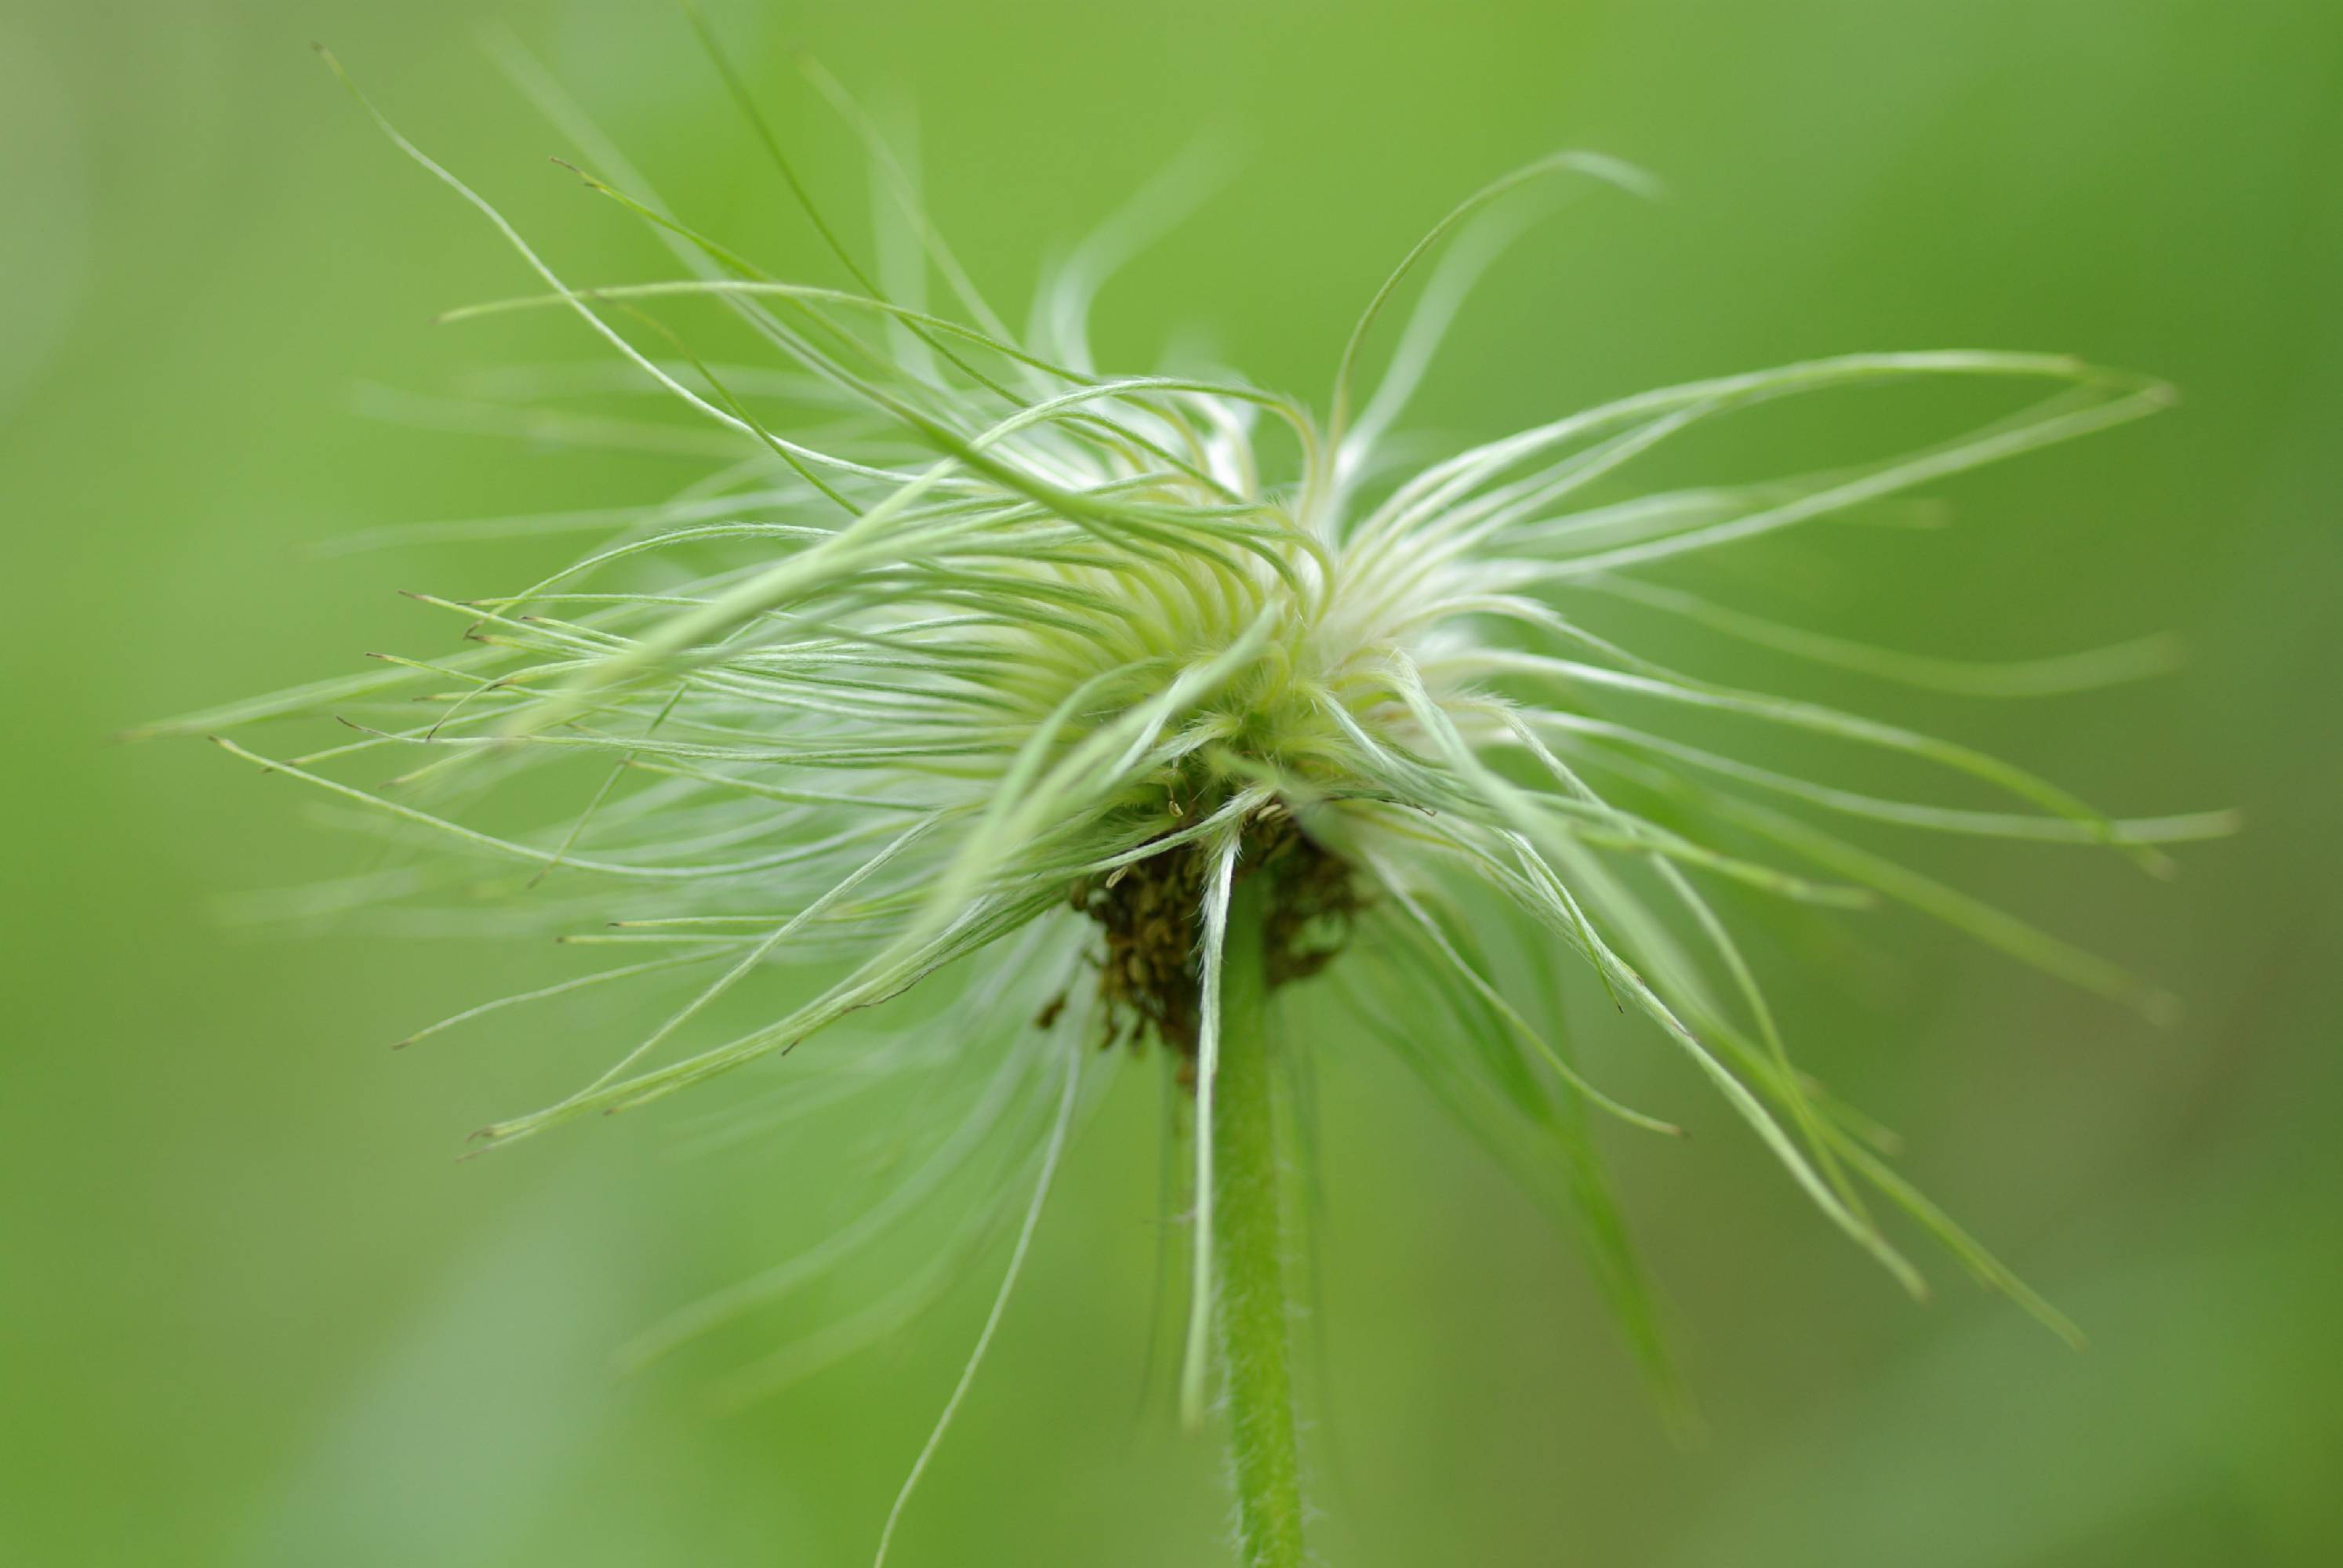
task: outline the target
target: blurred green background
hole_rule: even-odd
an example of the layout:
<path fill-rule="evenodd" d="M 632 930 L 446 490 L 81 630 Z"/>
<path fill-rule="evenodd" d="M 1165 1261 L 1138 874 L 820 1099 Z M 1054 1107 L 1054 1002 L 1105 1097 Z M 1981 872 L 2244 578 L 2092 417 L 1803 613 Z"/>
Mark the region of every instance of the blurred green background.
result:
<path fill-rule="evenodd" d="M 1689 1448 L 1667 1437 L 1563 1241 L 1378 1050 L 1318 1032 L 1327 1131 L 1317 1299 L 1316 1547 L 1330 1564 L 2324 1564 L 2343 1533 L 2343 1181 L 2338 677 L 2343 677 L 2343 9 L 2325 3 L 1445 0 L 1445 4 L 717 3 L 715 10 L 826 196 L 856 211 L 860 166 L 786 66 L 799 42 L 871 97 L 917 106 L 933 209 L 982 279 L 1006 297 L 1201 132 L 1237 152 L 1228 186 L 1107 297 L 1106 357 L 1142 367 L 1169 336 L 1201 333 L 1259 380 L 1320 398 L 1348 323 L 1387 266 L 1458 195 L 1557 145 L 1598 146 L 1658 172 L 1666 203 L 1585 202 L 1501 266 L 1416 410 L 1433 430 L 1483 436 L 1642 386 L 1858 347 L 2060 348 L 2177 380 L 2177 412 L 1963 484 L 1949 531 L 1802 542 L 1769 569 L 1792 619 L 1932 652 L 2026 657 L 2172 628 L 2194 655 L 2173 681 L 2017 709 L 1922 704 L 1929 724 L 2022 758 L 2121 812 L 2242 806 L 2249 834 L 2189 852 L 2173 886 L 2059 850 L 1920 854 L 2182 992 L 2188 1021 L 2167 1035 L 1913 921 L 1864 919 L 1845 953 L 1774 945 L 1775 995 L 1809 1063 L 1908 1139 L 1908 1169 L 2092 1332 L 2080 1355 L 1938 1265 L 1936 1304 L 1905 1302 L 1645 1039 L 1596 1040 L 1610 1081 L 1696 1129 L 1688 1147 L 1617 1143 L 1627 1201 L 1666 1291 L 1708 1432 Z M 327 38 L 407 131 L 480 184 L 585 281 L 648 275 L 643 240 L 543 159 L 568 152 L 480 51 L 484 12 L 523 37 L 689 215 L 785 272 L 830 276 L 667 5 L 17 2 L 0 15 L 0 495 L 5 493 L 8 1050 L 0 1120 L 0 1563 L 427 1564 L 859 1563 L 982 1316 L 998 1259 L 913 1330 L 743 1415 L 706 1411 L 721 1353 L 617 1380 L 609 1352 L 662 1309 L 787 1253 L 865 1191 L 854 1135 L 803 1122 L 778 1147 L 685 1158 L 676 1129 L 731 1092 L 459 1165 L 465 1131 L 574 1081 L 602 1040 L 521 1026 L 395 1057 L 385 1042 L 537 970 L 496 943 L 243 929 L 221 897 L 336 872 L 352 854 L 277 786 L 197 744 L 108 746 L 126 724 L 445 642 L 446 629 L 391 590 L 488 591 L 558 545 L 318 558 L 309 547 L 359 527 L 664 495 L 689 467 L 404 427 L 360 388 L 445 393 L 526 338 L 426 327 L 431 312 L 527 285 L 484 225 L 382 144 L 305 47 Z M 1157 1077 L 1130 1070 L 1081 1138 L 994 1355 L 897 1542 L 901 1564 L 1209 1563 L 1226 1525 L 1218 1458 L 1140 1392 L 1155 1255 Z M 1825 427 L 1775 464 L 1784 470 L 1846 451 Z M 1695 643 L 1657 651 L 1753 679 Z"/>

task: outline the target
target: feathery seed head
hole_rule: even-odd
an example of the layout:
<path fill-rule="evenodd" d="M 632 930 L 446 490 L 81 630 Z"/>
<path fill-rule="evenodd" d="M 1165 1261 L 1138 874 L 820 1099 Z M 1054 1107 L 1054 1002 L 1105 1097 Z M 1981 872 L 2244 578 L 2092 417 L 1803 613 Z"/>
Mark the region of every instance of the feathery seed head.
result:
<path fill-rule="evenodd" d="M 1551 181 L 1644 186 L 1607 159 L 1564 154 L 1499 180 L 1439 223 L 1375 296 L 1342 354 L 1324 417 L 1228 374 L 1107 375 L 1093 366 L 1083 323 L 1114 242 L 1078 251 L 1024 335 L 1008 328 L 928 223 L 897 160 L 873 138 L 886 290 L 817 217 L 852 286 L 782 281 L 689 227 L 522 61 L 516 73 L 609 177 L 586 176 L 669 244 L 679 276 L 572 288 L 479 196 L 401 137 L 399 146 L 484 213 L 540 280 L 539 294 L 453 314 L 567 311 L 681 421 L 580 424 L 580 437 L 709 452 L 707 476 L 667 502 L 510 528 L 605 530 L 606 541 L 506 597 L 432 606 L 469 622 L 465 649 L 183 721 L 212 730 L 304 713 L 339 717 L 359 732 L 300 757 L 253 759 L 451 849 L 367 890 L 425 897 L 486 884 L 515 929 L 539 920 L 639 957 L 449 1020 L 608 981 L 699 977 L 660 1025 L 564 1101 L 487 1130 L 504 1143 L 582 1114 L 638 1106 L 801 1042 L 982 950 L 999 961 L 955 970 L 965 1041 L 1003 1046 L 1000 1106 L 1050 1095 L 1051 1040 L 1158 1038 L 1210 1089 L 1220 947 L 1237 888 L 1262 879 L 1270 985 L 1329 973 L 1360 1018 L 1506 1149 L 1532 1148 L 1583 1222 L 1599 1282 L 1654 1365 L 1650 1312 L 1584 1123 L 1588 1109 L 1667 1131 L 1589 1084 L 1497 948 L 1530 951 L 1530 980 L 1561 959 L 1690 1060 L 1831 1220 L 1916 1290 L 1865 1195 L 1903 1210 L 1985 1279 L 2063 1322 L 1890 1169 L 1866 1127 L 1801 1073 L 1712 893 L 1719 885 L 1825 907 L 1901 901 L 2069 980 L 2156 1014 L 2167 1001 L 2115 968 L 1829 829 L 1827 821 L 2102 848 L 2157 867 L 2161 844 L 2227 831 L 2220 815 L 2116 821 L 2015 765 L 1898 725 L 1680 672 L 1589 629 L 1598 601 L 1902 685 L 1999 697 L 2074 691 L 2161 668 L 2157 642 L 2021 665 L 1973 666 L 1865 648 L 1705 600 L 1666 580 L 1671 563 L 1827 519 L 1861 519 L 1914 488 L 2154 411 L 2164 387 L 2050 355 L 1965 352 L 1854 355 L 1664 388 L 1554 419 L 1404 472 L 1389 437 L 1459 301 Z M 1991 381 L 2043 394 L 2016 413 L 1915 452 L 1825 472 L 1648 493 L 1631 485 L 1636 461 L 1687 430 L 1765 403 L 1928 377 Z M 1994 808 L 1879 797 L 1720 749 L 1718 719 L 1898 755 L 2002 796 Z M 729 1040 L 699 1038 L 718 999 L 784 968 L 818 976 L 816 993 Z M 540 773 L 571 802 L 539 833 L 493 833 L 466 810 L 482 794 Z M 1367 382 L 1380 315 L 1421 282 L 1386 367 Z M 774 1293 L 764 1287 L 675 1324 L 677 1338 Z M 402 770 L 377 788 L 348 772 L 395 756 Z M 812 78 L 860 130 L 860 111 L 818 70 Z M 955 1140 L 923 1197 L 970 1155 Z"/>

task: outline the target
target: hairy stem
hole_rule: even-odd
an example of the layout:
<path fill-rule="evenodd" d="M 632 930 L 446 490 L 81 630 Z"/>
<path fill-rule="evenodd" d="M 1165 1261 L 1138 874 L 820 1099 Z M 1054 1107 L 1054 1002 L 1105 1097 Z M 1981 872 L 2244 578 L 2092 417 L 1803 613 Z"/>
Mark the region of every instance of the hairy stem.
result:
<path fill-rule="evenodd" d="M 1214 1233 L 1220 1283 L 1218 1312 L 1242 1562 L 1246 1568 L 1298 1568 L 1302 1561 L 1302 1512 L 1283 1266 L 1279 1182 L 1279 1139 L 1272 1096 L 1272 1067 L 1264 947 L 1266 879 L 1254 878 L 1238 885 L 1232 899 L 1222 980 L 1222 1044 L 1213 1097 Z"/>

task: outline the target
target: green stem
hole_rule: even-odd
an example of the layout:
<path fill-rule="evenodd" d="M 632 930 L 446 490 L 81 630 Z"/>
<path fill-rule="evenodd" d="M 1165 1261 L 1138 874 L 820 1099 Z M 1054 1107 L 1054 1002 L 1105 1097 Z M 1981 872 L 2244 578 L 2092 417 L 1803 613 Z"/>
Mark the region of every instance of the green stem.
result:
<path fill-rule="evenodd" d="M 1272 1055 L 1264 947 L 1266 878 L 1238 884 L 1232 898 L 1221 983 L 1222 1030 L 1213 1101 L 1213 1235 L 1219 1275 L 1218 1310 L 1242 1560 L 1247 1568 L 1298 1568 L 1302 1562 L 1302 1510 L 1281 1229 L 1279 1137 L 1272 1100 Z"/>

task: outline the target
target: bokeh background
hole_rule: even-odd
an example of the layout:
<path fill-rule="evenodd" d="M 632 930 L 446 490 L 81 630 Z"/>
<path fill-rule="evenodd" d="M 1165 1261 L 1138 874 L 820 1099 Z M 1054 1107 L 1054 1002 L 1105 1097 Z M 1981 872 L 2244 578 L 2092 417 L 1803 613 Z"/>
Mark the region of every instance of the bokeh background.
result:
<path fill-rule="evenodd" d="M 2184 674 L 2139 689 L 2021 707 L 1921 703 L 1927 723 L 2020 757 L 2122 812 L 2241 806 L 2248 835 L 2192 851 L 2168 887 L 2090 855 L 1921 846 L 1918 854 L 2180 991 L 2187 1020 L 2165 1033 L 1910 920 L 1865 918 L 1843 949 L 1770 943 L 1775 995 L 1808 1062 L 1908 1140 L 1908 1169 L 2090 1331 L 2080 1354 L 1940 1265 L 1934 1305 L 1900 1299 L 1648 1039 L 1600 1032 L 1588 1044 L 1618 1087 L 1695 1128 L 1687 1147 L 1613 1142 L 1706 1424 L 1689 1446 L 1667 1434 L 1560 1236 L 1379 1050 L 1314 1021 L 1325 1124 L 1313 1309 L 1317 1546 L 1326 1563 L 1972 1567 L 2331 1563 L 2343 1529 L 2343 1091 L 2338 788 L 2343 781 L 2343 9 L 2312 0 L 1767 0 L 917 4 L 711 5 L 826 197 L 858 210 L 860 164 L 786 65 L 799 44 L 879 101 L 917 107 L 935 214 L 1001 296 L 1201 134 L 1234 151 L 1229 181 L 1108 296 L 1107 357 L 1144 367 L 1168 338 L 1205 337 L 1262 381 L 1321 398 L 1342 333 L 1385 267 L 1453 199 L 1497 171 L 1560 145 L 1598 146 L 1658 172 L 1668 201 L 1583 203 L 1500 267 L 1417 408 L 1429 429 L 1483 436 L 1641 386 L 1857 347 L 2055 347 L 2174 378 L 2177 412 L 1957 485 L 1952 529 L 1806 540 L 1759 571 L 1793 619 L 1935 653 L 2024 657 L 2171 628 L 2193 651 Z M 789 1252 L 869 1191 L 864 1125 L 698 1156 L 679 1131 L 729 1094 L 458 1164 L 465 1131 L 569 1083 L 596 1052 L 579 1013 L 394 1056 L 386 1042 L 539 969 L 507 946 L 323 921 L 255 929 L 233 898 L 347 866 L 292 793 L 197 743 L 112 745 L 124 726 L 446 639 L 396 588 L 485 592 L 546 558 L 528 542 L 330 558 L 314 548 L 354 528 L 663 495 L 690 475 L 676 459 L 432 429 L 407 397 L 462 391 L 527 337 L 427 327 L 433 311 L 527 285 L 482 224 L 380 141 L 306 48 L 327 38 L 405 127 L 509 206 L 580 277 L 648 276 L 643 241 L 544 159 L 568 151 L 482 54 L 483 19 L 523 38 L 697 222 L 800 276 L 829 276 L 669 6 L 18 0 L 0 15 L 0 629 L 7 699 L 0 1239 L 0 1560 L 13 1563 L 543 1564 L 860 1562 L 982 1317 L 1000 1254 L 909 1332 L 744 1414 L 711 1415 L 706 1388 L 749 1339 L 620 1380 L 610 1351 L 662 1309 Z M 1227 1518 L 1217 1458 L 1141 1390 L 1159 1221 L 1157 1076 L 1127 1071 L 1081 1140 L 995 1352 L 897 1543 L 908 1564 L 1209 1563 Z M 1862 446 L 1863 407 L 1736 454 L 1763 473 Z M 1739 679 L 1777 673 L 1691 640 L 1662 651 Z"/>

